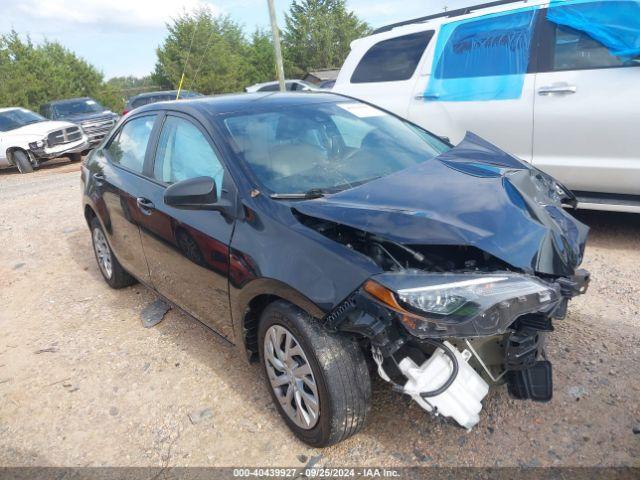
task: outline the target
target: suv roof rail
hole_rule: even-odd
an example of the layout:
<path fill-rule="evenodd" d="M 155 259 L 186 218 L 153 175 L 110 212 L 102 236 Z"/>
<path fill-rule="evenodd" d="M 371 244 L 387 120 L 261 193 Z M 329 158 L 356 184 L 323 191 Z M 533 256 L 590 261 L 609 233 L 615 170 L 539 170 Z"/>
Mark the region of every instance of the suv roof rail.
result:
<path fill-rule="evenodd" d="M 371 34 L 375 34 L 389 31 L 395 28 L 407 25 L 426 22 L 426 21 L 439 18 L 454 17 L 465 15 L 474 11 L 506 4 L 523 2 L 527 4 L 528 0 L 496 0 L 491 2 L 480 4 L 470 6 L 454 10 L 446 11 L 436 14 L 421 17 L 392 24 L 375 29 Z"/>

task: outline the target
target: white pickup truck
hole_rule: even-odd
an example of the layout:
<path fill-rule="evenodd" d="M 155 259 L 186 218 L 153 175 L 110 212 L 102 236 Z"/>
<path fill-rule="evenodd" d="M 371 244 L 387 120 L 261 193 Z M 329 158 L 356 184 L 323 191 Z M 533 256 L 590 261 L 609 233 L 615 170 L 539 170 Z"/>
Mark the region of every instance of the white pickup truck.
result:
<path fill-rule="evenodd" d="M 0 113 L 0 168 L 16 166 L 21 173 L 29 173 L 42 162 L 52 158 L 67 156 L 72 160 L 79 160 L 83 151 L 89 150 L 88 137 L 78 125 L 64 121 L 50 121 L 38 114 L 23 108 L 1 108 Z"/>

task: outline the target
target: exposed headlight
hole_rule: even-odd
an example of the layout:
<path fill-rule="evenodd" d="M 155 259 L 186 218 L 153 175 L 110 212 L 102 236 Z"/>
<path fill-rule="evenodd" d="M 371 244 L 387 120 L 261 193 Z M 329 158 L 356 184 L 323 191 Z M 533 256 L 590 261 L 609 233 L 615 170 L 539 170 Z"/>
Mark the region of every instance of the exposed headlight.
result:
<path fill-rule="evenodd" d="M 29 143 L 29 148 L 32 149 L 41 149 L 45 147 L 47 143 L 46 144 L 46 140 L 37 140 L 39 141 Z"/>
<path fill-rule="evenodd" d="M 526 313 L 549 312 L 555 308 L 561 298 L 559 286 L 545 282 L 533 276 L 509 273 L 501 274 L 432 274 L 420 272 L 399 272 L 379 275 L 365 283 L 364 290 L 400 314 L 401 321 L 413 334 L 423 337 L 455 335 L 466 336 L 493 334 L 504 330 L 518 317 Z"/>

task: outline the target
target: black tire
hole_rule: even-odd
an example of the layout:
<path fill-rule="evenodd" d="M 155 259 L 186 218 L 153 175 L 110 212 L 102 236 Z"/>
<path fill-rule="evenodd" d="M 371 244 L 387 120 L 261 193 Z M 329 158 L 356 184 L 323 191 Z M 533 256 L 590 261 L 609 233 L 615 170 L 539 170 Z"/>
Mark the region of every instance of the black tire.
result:
<path fill-rule="evenodd" d="M 13 161 L 20 173 L 24 174 L 33 172 L 33 166 L 30 161 L 28 155 L 23 150 L 13 151 L 12 155 Z"/>
<path fill-rule="evenodd" d="M 68 157 L 71 162 L 80 162 L 82 159 L 82 153 L 71 153 L 73 154 L 69 154 Z"/>
<path fill-rule="evenodd" d="M 314 447 L 326 447 L 339 442 L 358 432 L 364 425 L 370 409 L 371 391 L 371 383 L 365 358 L 358 344 L 347 337 L 326 331 L 312 316 L 286 301 L 276 301 L 268 306 L 261 316 L 258 332 L 260 357 L 268 388 L 276 407 L 291 430 L 304 442 Z M 295 424 L 282 407 L 269 380 L 265 359 L 265 337 L 269 328 L 275 325 L 283 327 L 293 335 L 307 358 L 312 371 L 319 399 L 319 413 L 315 427 L 306 430 Z"/>
<path fill-rule="evenodd" d="M 99 269 L 104 279 L 109 286 L 115 289 L 119 289 L 127 287 L 138 282 L 124 269 L 115 256 L 110 246 L 106 240 L 106 235 L 97 217 L 94 217 L 90 223 L 93 249 Z M 105 268 L 100 259 L 99 248 L 96 243 L 102 243 L 97 240 L 101 234 L 104 241 L 103 249 L 109 251 L 111 270 Z"/>

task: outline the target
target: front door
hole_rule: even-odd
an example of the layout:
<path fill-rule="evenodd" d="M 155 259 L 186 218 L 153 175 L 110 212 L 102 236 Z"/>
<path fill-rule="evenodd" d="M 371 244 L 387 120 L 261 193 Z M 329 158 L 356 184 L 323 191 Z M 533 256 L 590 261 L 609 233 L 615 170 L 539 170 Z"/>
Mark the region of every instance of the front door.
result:
<path fill-rule="evenodd" d="M 637 59 L 619 57 L 612 54 L 609 49 L 584 32 L 546 21 L 546 37 L 540 57 L 543 61 L 535 82 L 533 163 L 539 168 L 555 177 L 576 192 L 597 192 L 640 195 L 640 140 L 638 114 L 640 110 L 640 64 Z M 599 8 L 616 8 L 614 4 L 631 2 L 599 2 Z"/>
<path fill-rule="evenodd" d="M 163 197 L 166 186 L 179 181 L 202 176 L 211 176 L 216 183 L 219 198 L 223 201 L 232 199 L 235 194 L 233 183 L 223 166 L 220 157 L 206 132 L 188 116 L 166 115 L 158 140 L 153 168 L 153 182 L 149 182 L 143 199 L 138 199 L 145 207 L 145 218 L 141 225 L 142 242 L 149 267 L 151 281 L 158 292 L 225 337 L 231 339 L 232 333 L 228 296 L 229 246 L 234 224 L 232 219 L 219 212 L 199 210 L 184 210 L 165 205 Z"/>
<path fill-rule="evenodd" d="M 537 11 L 531 7 L 520 10 L 468 18 L 447 23 L 441 26 L 433 48 L 427 53 L 422 74 L 418 78 L 409 108 L 409 119 L 436 134 L 447 138 L 454 144 L 460 143 L 467 130 L 476 133 L 506 151 L 526 161 L 531 161 L 533 121 L 533 90 L 535 77 L 530 64 L 531 45 L 534 39 Z"/>

